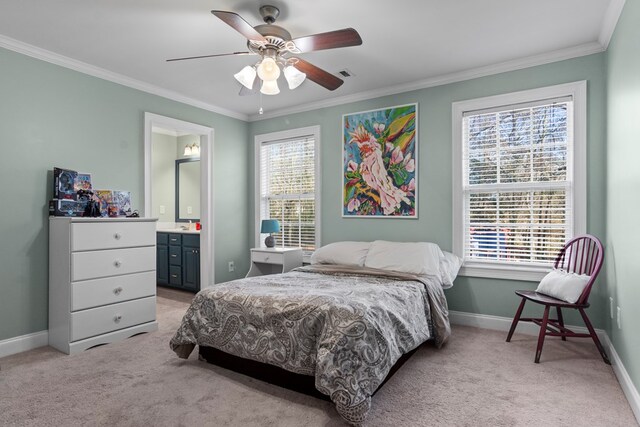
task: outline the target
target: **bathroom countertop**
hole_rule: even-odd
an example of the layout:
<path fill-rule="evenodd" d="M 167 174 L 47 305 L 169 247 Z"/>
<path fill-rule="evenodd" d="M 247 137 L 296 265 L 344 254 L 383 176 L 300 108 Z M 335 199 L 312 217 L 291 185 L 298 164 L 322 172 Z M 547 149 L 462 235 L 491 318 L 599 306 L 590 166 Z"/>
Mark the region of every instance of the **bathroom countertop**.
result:
<path fill-rule="evenodd" d="M 200 230 L 184 230 L 179 228 L 177 229 L 157 229 L 156 232 L 172 233 L 187 234 L 200 234 Z"/>

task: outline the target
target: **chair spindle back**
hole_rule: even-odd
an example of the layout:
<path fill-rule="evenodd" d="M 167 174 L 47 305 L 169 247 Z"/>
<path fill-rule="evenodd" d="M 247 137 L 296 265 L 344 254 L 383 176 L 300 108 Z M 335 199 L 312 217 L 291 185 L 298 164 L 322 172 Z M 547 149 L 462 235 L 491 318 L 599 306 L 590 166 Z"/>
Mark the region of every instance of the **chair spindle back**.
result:
<path fill-rule="evenodd" d="M 593 284 L 602 266 L 604 258 L 604 249 L 602 244 L 599 239 L 591 235 L 582 235 L 574 238 L 565 244 L 555 260 L 554 268 L 561 269 L 570 273 L 582 274 L 590 276 L 590 279 L 582 294 L 576 304 L 586 304 Z"/>

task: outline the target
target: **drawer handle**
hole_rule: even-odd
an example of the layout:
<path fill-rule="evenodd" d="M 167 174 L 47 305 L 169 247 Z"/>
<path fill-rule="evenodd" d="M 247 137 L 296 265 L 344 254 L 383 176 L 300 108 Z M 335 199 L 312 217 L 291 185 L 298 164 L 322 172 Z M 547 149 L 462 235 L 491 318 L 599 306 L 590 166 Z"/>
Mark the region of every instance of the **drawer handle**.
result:
<path fill-rule="evenodd" d="M 113 291 L 115 295 L 119 295 L 123 290 L 123 288 L 122 287 L 118 287 L 113 290 Z"/>
<path fill-rule="evenodd" d="M 122 237 L 120 233 L 118 232 L 117 231 L 114 235 L 114 237 L 117 241 L 118 240 Z"/>
<path fill-rule="evenodd" d="M 267 261 L 271 258 L 268 256 L 267 256 L 265 257 L 265 261 Z"/>
<path fill-rule="evenodd" d="M 178 256 L 175 254 L 171 254 L 172 259 L 173 258 L 176 258 Z"/>
<path fill-rule="evenodd" d="M 177 240 L 177 238 L 176 238 L 169 239 L 173 242 L 176 242 Z"/>
<path fill-rule="evenodd" d="M 121 267 L 122 264 L 121 261 L 117 260 L 114 262 L 114 266 L 118 268 Z"/>
<path fill-rule="evenodd" d="M 118 314 L 114 316 L 114 321 L 115 323 L 119 323 L 122 319 L 122 315 Z"/>
<path fill-rule="evenodd" d="M 171 277 L 175 278 L 179 277 L 175 274 L 172 274 Z"/>

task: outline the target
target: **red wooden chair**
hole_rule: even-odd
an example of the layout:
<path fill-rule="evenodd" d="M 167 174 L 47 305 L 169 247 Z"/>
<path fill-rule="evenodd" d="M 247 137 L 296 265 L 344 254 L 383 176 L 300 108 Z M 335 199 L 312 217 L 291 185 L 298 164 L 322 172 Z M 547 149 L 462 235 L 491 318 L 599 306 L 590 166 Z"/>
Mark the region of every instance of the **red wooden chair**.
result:
<path fill-rule="evenodd" d="M 590 235 L 583 235 L 570 240 L 559 253 L 554 264 L 554 268 L 578 274 L 585 274 L 590 276 L 590 280 L 576 303 L 571 303 L 542 294 L 535 291 L 519 290 L 514 293 L 523 298 L 518 308 L 510 328 L 506 341 L 510 341 L 519 321 L 532 322 L 540 326 L 540 329 L 535 358 L 535 363 L 539 363 L 545 336 L 560 336 L 564 342 L 567 337 L 584 338 L 592 338 L 606 364 L 611 364 L 585 311 L 590 306 L 588 299 L 593 285 L 602 266 L 604 258 L 604 249 L 599 239 Z M 577 333 L 565 327 L 561 308 L 576 309 L 580 313 L 589 333 Z M 543 318 L 520 318 L 527 300 L 545 306 Z M 557 319 L 549 319 L 549 312 L 552 306 L 556 308 Z"/>

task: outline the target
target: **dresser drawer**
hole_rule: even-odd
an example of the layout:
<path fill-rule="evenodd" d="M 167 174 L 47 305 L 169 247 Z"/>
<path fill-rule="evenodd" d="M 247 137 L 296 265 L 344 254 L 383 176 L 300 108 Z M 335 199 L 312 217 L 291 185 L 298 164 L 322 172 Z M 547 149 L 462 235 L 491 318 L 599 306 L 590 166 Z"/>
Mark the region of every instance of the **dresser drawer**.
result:
<path fill-rule="evenodd" d="M 147 222 L 133 221 L 131 222 L 119 221 L 111 223 L 102 222 L 98 223 L 71 223 L 71 251 L 78 251 L 131 247 L 140 246 L 155 245 L 156 241 L 155 222 Z"/>
<path fill-rule="evenodd" d="M 155 295 L 156 289 L 156 274 L 152 271 L 147 272 L 96 279 L 72 283 L 71 296 L 71 311 L 81 310 L 125 301 Z"/>
<path fill-rule="evenodd" d="M 284 256 L 282 254 L 270 252 L 252 251 L 252 260 L 253 262 L 273 264 L 283 264 L 284 260 Z"/>
<path fill-rule="evenodd" d="M 70 335 L 70 341 L 75 341 L 144 323 L 154 321 L 156 317 L 156 297 L 145 298 L 76 312 L 71 314 Z"/>
<path fill-rule="evenodd" d="M 182 235 L 180 234 L 169 234 L 168 237 L 168 244 L 171 245 L 178 245 L 178 246 L 182 244 Z"/>
<path fill-rule="evenodd" d="M 73 253 L 71 257 L 71 281 L 77 281 L 112 276 L 155 270 L 156 266 L 156 249 L 154 245 L 150 247 L 104 250 L 100 251 L 79 252 Z"/>

